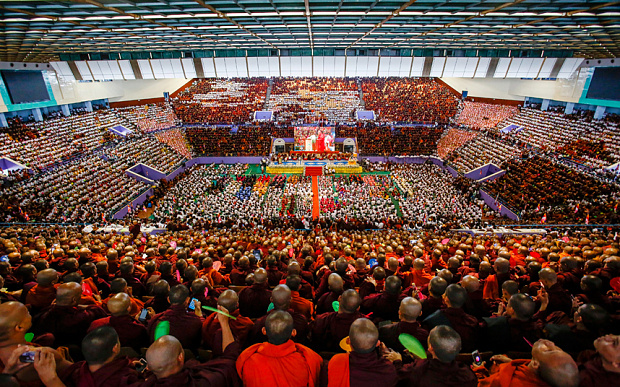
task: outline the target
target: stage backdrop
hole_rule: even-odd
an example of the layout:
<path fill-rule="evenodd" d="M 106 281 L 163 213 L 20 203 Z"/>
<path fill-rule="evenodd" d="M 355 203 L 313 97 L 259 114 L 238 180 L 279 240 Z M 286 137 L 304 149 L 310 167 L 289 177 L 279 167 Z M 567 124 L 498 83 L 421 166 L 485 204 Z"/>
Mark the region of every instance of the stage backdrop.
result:
<path fill-rule="evenodd" d="M 315 151 L 319 152 L 330 151 L 335 151 L 335 127 L 315 127 L 309 126 L 307 127 L 295 127 L 294 131 L 295 143 L 294 150 L 299 151 Z"/>

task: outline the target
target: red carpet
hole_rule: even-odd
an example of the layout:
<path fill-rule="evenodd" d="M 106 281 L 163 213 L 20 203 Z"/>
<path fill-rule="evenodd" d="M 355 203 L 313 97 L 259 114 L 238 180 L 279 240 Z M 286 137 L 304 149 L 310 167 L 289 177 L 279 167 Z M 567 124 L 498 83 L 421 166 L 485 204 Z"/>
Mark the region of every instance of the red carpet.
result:
<path fill-rule="evenodd" d="M 308 176 L 319 176 L 323 174 L 322 167 L 318 166 L 307 166 L 305 169 L 305 175 Z"/>
<path fill-rule="evenodd" d="M 313 200 L 313 212 L 312 210 L 313 219 L 319 219 L 320 209 L 319 195 L 318 192 L 319 192 L 318 185 L 318 177 L 316 176 L 312 176 L 312 180 Z"/>

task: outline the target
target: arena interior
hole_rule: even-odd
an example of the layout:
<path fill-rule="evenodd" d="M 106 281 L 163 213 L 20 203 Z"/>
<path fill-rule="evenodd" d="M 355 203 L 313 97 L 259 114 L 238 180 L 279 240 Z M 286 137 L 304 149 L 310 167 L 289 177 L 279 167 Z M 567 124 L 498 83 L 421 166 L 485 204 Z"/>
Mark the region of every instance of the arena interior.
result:
<path fill-rule="evenodd" d="M 0 249 L 0 386 L 5 387 L 271 387 L 413 387 L 620 387 L 620 125 L 620 2 L 597 0 L 456 0 L 297 0 L 102 0 L 36 1 L 0 1 Z"/>

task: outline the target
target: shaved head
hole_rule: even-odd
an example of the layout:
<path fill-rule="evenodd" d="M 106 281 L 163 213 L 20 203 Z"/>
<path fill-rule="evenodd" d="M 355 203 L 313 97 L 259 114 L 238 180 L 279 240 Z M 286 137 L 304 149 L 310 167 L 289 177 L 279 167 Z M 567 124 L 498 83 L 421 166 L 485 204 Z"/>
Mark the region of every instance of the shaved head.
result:
<path fill-rule="evenodd" d="M 529 297 L 522 293 L 518 293 L 511 296 L 508 303 L 508 308 L 510 308 L 515 312 L 511 317 L 515 318 L 521 321 L 529 321 L 536 312 L 536 305 L 534 301 Z"/>
<path fill-rule="evenodd" d="M 558 347 L 553 342 L 546 340 L 538 340 L 534 345 L 532 349 L 532 362 L 538 376 L 545 382 L 553 387 L 577 387 L 579 384 L 579 372 L 576 364 L 572 357 Z"/>
<path fill-rule="evenodd" d="M 268 315 L 265 322 L 265 328 L 269 343 L 275 345 L 280 345 L 286 343 L 291 337 L 294 328 L 294 324 L 292 316 L 287 311 L 277 310 Z"/>
<path fill-rule="evenodd" d="M 14 301 L 0 304 L 0 343 L 10 342 L 16 332 L 16 328 L 20 326 L 26 330 L 30 328 L 31 324 L 30 320 L 30 315 L 26 306 L 18 302 L 12 302 Z M 23 332 L 21 336 L 23 339 Z"/>
<path fill-rule="evenodd" d="M 289 309 L 291 298 L 291 291 L 286 285 L 283 284 L 276 286 L 273 290 L 271 294 L 271 300 L 274 305 L 274 309 L 281 310 L 285 311 Z"/>
<path fill-rule="evenodd" d="M 346 313 L 353 313 L 358 310 L 361 304 L 361 298 L 358 292 L 352 289 L 347 289 L 349 290 L 344 291 L 340 298 L 340 303 L 339 312 Z"/>
<path fill-rule="evenodd" d="M 428 339 L 428 345 L 429 349 L 435 356 L 438 360 L 444 363 L 451 363 L 458 355 L 461 349 L 461 336 L 452 328 L 445 325 L 439 325 L 431 330 Z"/>
<path fill-rule="evenodd" d="M 125 315 L 129 313 L 129 309 L 131 306 L 131 300 L 129 296 L 125 293 L 118 293 L 108 299 L 107 307 L 110 313 L 114 316 L 120 316 Z"/>
<path fill-rule="evenodd" d="M 86 361 L 90 365 L 102 365 L 114 359 L 120 350 L 120 346 L 118 334 L 114 328 L 108 325 L 98 328 L 87 334 L 82 341 L 82 352 Z"/>
<path fill-rule="evenodd" d="M 175 336 L 166 335 L 161 337 L 152 344 L 146 352 L 146 359 L 148 364 L 149 370 L 153 372 L 159 379 L 162 379 L 177 373 L 182 369 L 184 362 L 184 355 L 182 345 Z"/>
<path fill-rule="evenodd" d="M 218 298 L 218 305 L 220 305 L 227 309 L 231 313 L 237 310 L 238 306 L 238 294 L 234 291 L 229 289 L 223 292 Z"/>
<path fill-rule="evenodd" d="M 268 279 L 267 272 L 264 268 L 260 268 L 254 271 L 254 283 L 257 284 L 264 284 L 266 283 Z"/>
<path fill-rule="evenodd" d="M 461 281 L 461 285 L 466 289 L 468 293 L 472 293 L 476 291 L 480 288 L 480 284 L 479 279 L 471 275 L 466 275 Z"/>
<path fill-rule="evenodd" d="M 467 291 L 458 284 L 452 284 L 447 287 L 444 295 L 447 299 L 451 307 L 456 308 L 460 308 L 464 305 L 468 298 Z"/>
<path fill-rule="evenodd" d="M 402 320 L 409 322 L 414 322 L 420 315 L 422 309 L 422 305 L 419 300 L 412 297 L 407 297 L 402 300 L 399 309 L 399 313 Z"/>
<path fill-rule="evenodd" d="M 343 279 L 340 275 L 336 273 L 333 273 L 329 275 L 328 280 L 329 289 L 333 292 L 340 293 L 343 291 L 344 283 Z"/>
<path fill-rule="evenodd" d="M 494 264 L 494 268 L 497 273 L 500 274 L 505 274 L 509 272 L 510 268 L 510 263 L 508 259 L 502 258 L 497 258 Z"/>
<path fill-rule="evenodd" d="M 57 282 L 58 278 L 58 273 L 53 269 L 46 269 L 41 271 L 37 274 L 37 278 L 36 278 L 38 285 L 43 286 L 50 286 L 56 282 Z"/>
<path fill-rule="evenodd" d="M 75 282 L 71 282 L 60 285 L 57 290 L 56 299 L 57 305 L 62 306 L 77 306 L 81 298 L 82 288 L 80 284 Z"/>
<path fill-rule="evenodd" d="M 373 322 L 365 318 L 356 319 L 351 326 L 349 332 L 349 337 L 351 346 L 354 351 L 360 353 L 370 353 L 376 348 L 379 337 L 379 333 L 377 328 Z"/>

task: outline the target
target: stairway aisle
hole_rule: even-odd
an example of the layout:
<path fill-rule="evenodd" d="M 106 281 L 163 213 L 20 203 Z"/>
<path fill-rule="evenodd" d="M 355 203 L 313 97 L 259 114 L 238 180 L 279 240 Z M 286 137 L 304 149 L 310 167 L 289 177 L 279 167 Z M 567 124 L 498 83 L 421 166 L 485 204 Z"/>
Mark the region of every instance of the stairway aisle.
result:
<path fill-rule="evenodd" d="M 312 213 L 313 219 L 318 219 L 320 214 L 319 190 L 318 187 L 318 176 L 312 176 L 312 180 L 313 202 L 313 209 Z"/>

